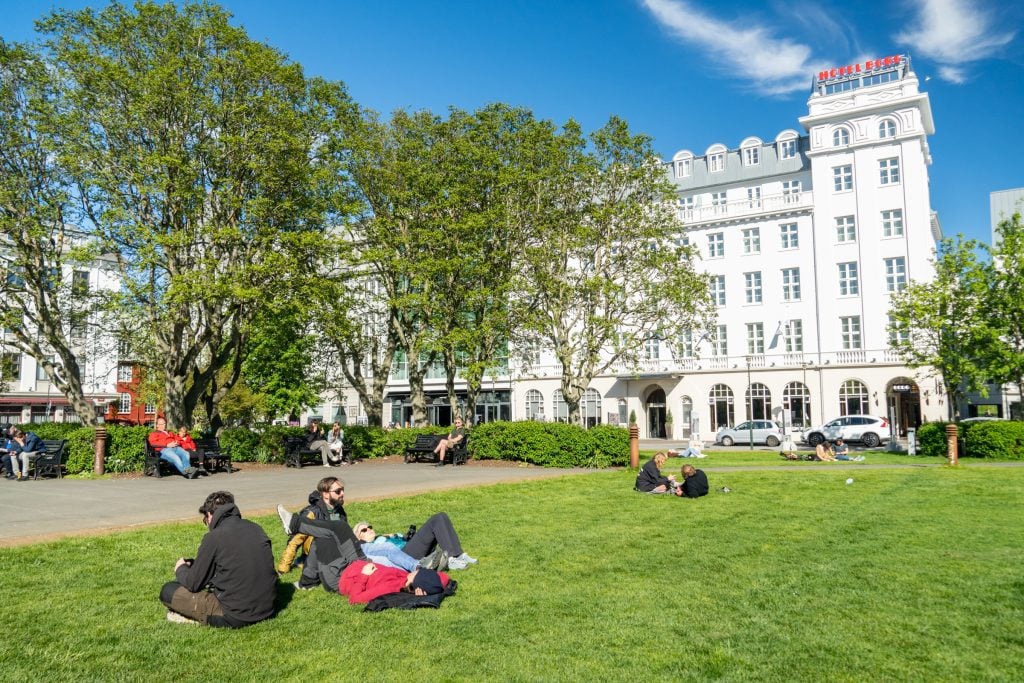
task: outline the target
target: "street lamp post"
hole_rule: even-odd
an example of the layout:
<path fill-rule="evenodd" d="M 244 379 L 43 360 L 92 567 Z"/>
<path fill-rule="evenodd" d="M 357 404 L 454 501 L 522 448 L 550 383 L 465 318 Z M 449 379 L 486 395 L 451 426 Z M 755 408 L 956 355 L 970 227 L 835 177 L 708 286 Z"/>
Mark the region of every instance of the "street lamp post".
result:
<path fill-rule="evenodd" d="M 747 389 L 747 406 L 748 428 L 748 446 L 749 450 L 753 451 L 753 426 L 752 403 L 751 374 L 751 358 L 748 354 L 746 358 L 747 376 L 747 380 L 748 384 Z"/>
<path fill-rule="evenodd" d="M 806 373 L 808 362 L 802 362 L 803 378 L 803 390 L 801 398 L 803 405 L 803 409 L 801 412 L 801 429 L 805 428 L 807 424 L 813 424 L 810 413 L 810 407 L 809 392 L 807 388 Z"/>

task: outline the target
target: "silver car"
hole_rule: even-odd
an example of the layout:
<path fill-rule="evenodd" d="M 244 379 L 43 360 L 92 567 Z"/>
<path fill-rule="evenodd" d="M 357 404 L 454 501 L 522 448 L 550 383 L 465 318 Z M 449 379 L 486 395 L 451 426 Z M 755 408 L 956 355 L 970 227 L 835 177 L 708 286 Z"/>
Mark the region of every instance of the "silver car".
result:
<path fill-rule="evenodd" d="M 736 443 L 749 444 L 752 437 L 754 443 L 763 443 L 771 447 L 778 446 L 781 442 L 783 434 L 783 428 L 779 423 L 767 420 L 752 420 L 740 424 L 734 427 L 723 427 L 716 433 L 716 441 L 725 446 L 730 446 Z"/>
<path fill-rule="evenodd" d="M 821 426 L 805 431 L 803 437 L 806 443 L 812 446 L 816 446 L 826 440 L 832 441 L 841 438 L 848 442 L 858 441 L 868 448 L 874 448 L 889 436 L 889 423 L 886 418 L 867 415 L 848 415 L 828 422 Z"/>

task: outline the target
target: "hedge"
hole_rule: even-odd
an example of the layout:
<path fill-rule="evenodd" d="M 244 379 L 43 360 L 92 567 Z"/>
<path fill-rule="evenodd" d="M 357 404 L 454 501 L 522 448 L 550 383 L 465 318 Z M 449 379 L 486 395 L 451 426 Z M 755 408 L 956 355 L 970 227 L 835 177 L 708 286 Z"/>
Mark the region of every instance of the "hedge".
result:
<path fill-rule="evenodd" d="M 575 425 L 531 422 L 488 422 L 469 429 L 469 454 L 476 459 L 516 460 L 549 467 L 604 467 L 624 465 L 628 462 L 628 429 L 602 424 L 587 430 Z M 306 430 L 302 427 L 266 425 L 253 430 L 246 428 L 224 429 L 220 436 L 221 447 L 229 449 L 234 462 L 284 463 L 284 436 L 302 436 Z M 352 425 L 345 428 L 345 441 L 355 458 L 375 458 L 402 454 L 421 434 L 442 435 L 449 433 L 447 428 L 435 426 L 388 430 L 377 427 Z M 31 430 L 44 439 L 68 439 L 67 474 L 78 474 L 92 471 L 94 459 L 95 428 L 72 423 L 35 423 L 19 426 L 26 431 Z M 151 428 L 143 426 L 106 425 L 106 471 L 116 473 L 142 471 L 144 463 L 144 442 Z"/>
<path fill-rule="evenodd" d="M 1006 460 L 1024 460 L 1024 422 L 1014 421 L 985 421 L 958 423 L 958 457 L 984 458 Z M 925 456 L 947 457 L 946 421 L 924 424 L 918 431 L 919 453 Z"/>

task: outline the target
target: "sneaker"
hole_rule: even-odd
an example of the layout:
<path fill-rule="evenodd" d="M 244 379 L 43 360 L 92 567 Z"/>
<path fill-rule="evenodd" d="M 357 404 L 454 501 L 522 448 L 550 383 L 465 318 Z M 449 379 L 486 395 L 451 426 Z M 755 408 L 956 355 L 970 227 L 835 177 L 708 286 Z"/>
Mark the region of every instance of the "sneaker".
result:
<path fill-rule="evenodd" d="M 167 621 L 182 624 L 191 624 L 198 625 L 199 622 L 174 611 L 168 610 L 166 617 Z"/>
<path fill-rule="evenodd" d="M 328 463 L 329 464 L 323 464 L 323 467 L 329 468 L 333 466 L 332 465 Z"/>
<path fill-rule="evenodd" d="M 861 462 L 865 460 L 865 456 L 861 455 L 854 457 L 853 459 L 854 461 Z"/>
<path fill-rule="evenodd" d="M 446 465 L 446 462 L 444 461 L 440 461 L 434 465 L 436 466 L 434 467 L 442 467 Z"/>
<path fill-rule="evenodd" d="M 315 589 L 318 586 L 314 585 L 305 585 L 300 582 L 302 581 L 297 581 L 292 584 L 298 590 L 303 591 L 307 591 Z"/>
<path fill-rule="evenodd" d="M 470 563 L 463 560 L 458 557 L 453 557 L 448 560 L 448 569 L 453 570 L 462 570 L 467 568 Z"/>
<path fill-rule="evenodd" d="M 429 569 L 437 569 L 440 561 L 441 550 L 438 546 L 435 550 L 430 553 L 419 560 L 419 565 L 424 568 Z"/>
<path fill-rule="evenodd" d="M 277 507 L 277 512 L 283 526 L 286 535 L 291 536 L 292 534 L 291 526 L 293 515 L 284 508 L 284 506 L 279 504 Z"/>
<path fill-rule="evenodd" d="M 468 555 L 468 554 L 464 552 L 456 557 L 451 559 L 457 560 L 471 564 L 477 564 L 478 560 Z"/>

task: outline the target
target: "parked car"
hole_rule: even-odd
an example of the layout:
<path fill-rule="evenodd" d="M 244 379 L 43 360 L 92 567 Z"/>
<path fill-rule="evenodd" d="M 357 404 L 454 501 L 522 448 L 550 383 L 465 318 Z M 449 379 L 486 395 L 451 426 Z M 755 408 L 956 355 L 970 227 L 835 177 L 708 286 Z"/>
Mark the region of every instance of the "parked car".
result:
<path fill-rule="evenodd" d="M 971 423 L 993 421 L 1006 421 L 1006 418 L 993 416 L 980 416 L 978 417 L 971 417 L 960 420 L 959 423 Z"/>
<path fill-rule="evenodd" d="M 736 443 L 748 444 L 752 435 L 754 443 L 763 443 L 771 447 L 778 446 L 781 442 L 783 434 L 783 429 L 780 423 L 767 420 L 755 420 L 742 423 L 734 427 L 726 427 L 720 428 L 716 435 L 716 441 L 725 446 L 730 446 Z"/>
<path fill-rule="evenodd" d="M 821 426 L 805 431 L 803 435 L 804 442 L 812 446 L 816 446 L 826 440 L 832 441 L 841 438 L 848 442 L 859 441 L 865 446 L 871 448 L 878 446 L 883 440 L 889 438 L 889 423 L 887 418 L 867 415 L 848 415 L 830 421 Z"/>

